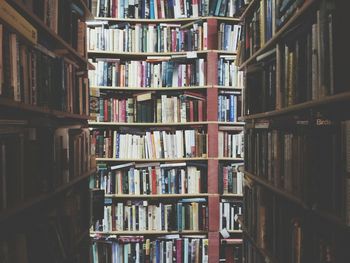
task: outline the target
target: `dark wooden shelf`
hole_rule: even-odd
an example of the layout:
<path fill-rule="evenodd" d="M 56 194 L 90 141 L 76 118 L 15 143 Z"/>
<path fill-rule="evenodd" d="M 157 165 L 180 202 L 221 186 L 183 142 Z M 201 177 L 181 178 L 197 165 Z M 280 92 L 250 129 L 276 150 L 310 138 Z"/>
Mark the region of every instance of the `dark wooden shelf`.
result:
<path fill-rule="evenodd" d="M 93 174 L 96 170 L 95 168 L 91 170 L 74 179 L 68 183 L 59 187 L 53 191 L 49 193 L 41 194 L 41 195 L 31 199 L 25 201 L 20 204 L 15 206 L 0 213 L 0 223 L 9 220 L 28 209 L 32 208 L 62 193 L 83 180 L 86 179 Z"/>
<path fill-rule="evenodd" d="M 256 57 L 264 53 L 270 49 L 281 39 L 283 35 L 295 25 L 312 6 L 315 3 L 319 1 L 315 0 L 307 0 L 309 1 L 305 1 L 301 8 L 297 9 L 292 17 L 287 21 L 285 25 L 280 28 L 272 38 L 265 43 L 263 47 L 262 47 L 240 65 L 239 70 L 241 70 L 251 63 L 256 59 Z"/>
<path fill-rule="evenodd" d="M 74 114 L 72 113 L 49 109 L 48 107 L 36 106 L 19 102 L 6 98 L 1 98 L 0 96 L 0 108 L 7 108 L 13 110 L 18 110 L 27 112 L 40 114 L 58 118 L 76 119 L 83 120 L 88 120 L 90 117 L 86 115 Z M 3 109 L 2 112 L 4 112 Z"/>
<path fill-rule="evenodd" d="M 57 34 L 52 30 L 35 14 L 26 7 L 21 1 L 17 0 L 16 0 L 12 2 L 19 10 L 22 15 L 37 29 L 43 32 L 48 35 L 53 39 L 55 44 L 57 48 L 55 49 L 60 53 L 67 53 L 64 55 L 69 55 L 70 58 L 77 62 L 86 69 L 88 68 L 88 63 L 87 59 L 83 57 L 68 43 L 60 36 Z M 80 0 L 78 1 L 81 3 L 84 1 Z"/>
<path fill-rule="evenodd" d="M 296 204 L 304 209 L 308 209 L 308 206 L 298 197 L 293 194 L 288 192 L 288 191 L 281 189 L 273 185 L 269 182 L 257 176 L 245 171 L 244 174 L 252 180 L 267 188 L 276 194 Z"/>
<path fill-rule="evenodd" d="M 239 216 L 238 219 L 238 221 L 242 228 L 243 234 L 243 235 L 247 237 L 248 242 L 252 244 L 255 249 L 264 257 L 265 261 L 265 262 L 272 263 L 278 263 L 278 261 L 266 250 L 260 247 L 250 234 L 246 227 L 245 226 L 241 216 Z"/>
<path fill-rule="evenodd" d="M 327 106 L 327 105 L 337 103 L 350 101 L 350 92 L 345 92 L 334 95 L 325 97 L 321 99 L 306 102 L 294 105 L 284 108 L 277 110 L 261 113 L 249 115 L 242 117 L 241 116 L 241 120 L 248 120 L 264 118 L 275 117 L 289 114 L 293 114 L 299 111 L 307 110 L 310 109 L 318 107 Z"/>

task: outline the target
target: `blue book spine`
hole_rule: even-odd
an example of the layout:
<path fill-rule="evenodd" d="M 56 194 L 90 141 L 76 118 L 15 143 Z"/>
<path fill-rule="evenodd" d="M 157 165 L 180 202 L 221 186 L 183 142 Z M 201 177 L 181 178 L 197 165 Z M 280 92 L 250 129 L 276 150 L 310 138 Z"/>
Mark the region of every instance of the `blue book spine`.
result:
<path fill-rule="evenodd" d="M 229 117 L 229 121 L 232 122 L 234 121 L 235 108 L 234 101 L 235 101 L 234 99 L 234 95 L 230 95 L 230 101 L 229 106 L 230 104 Z"/>
<path fill-rule="evenodd" d="M 115 144 L 116 150 L 116 154 L 115 158 L 119 158 L 119 149 L 120 139 L 120 135 L 119 132 L 116 136 L 116 140 Z"/>
<path fill-rule="evenodd" d="M 100 97 L 99 100 L 99 121 L 103 121 L 104 119 L 104 101 L 102 97 Z"/>
<path fill-rule="evenodd" d="M 155 15 L 154 4 L 154 0 L 150 0 L 150 19 L 155 19 Z"/>
<path fill-rule="evenodd" d="M 218 121 L 222 121 L 221 118 L 221 113 L 222 107 L 221 102 L 222 102 L 221 98 L 223 97 L 219 96 L 218 99 Z"/>
<path fill-rule="evenodd" d="M 165 172 L 162 168 L 161 173 L 161 186 L 162 194 L 163 194 L 167 193 L 165 191 L 165 175 L 164 174 Z"/>

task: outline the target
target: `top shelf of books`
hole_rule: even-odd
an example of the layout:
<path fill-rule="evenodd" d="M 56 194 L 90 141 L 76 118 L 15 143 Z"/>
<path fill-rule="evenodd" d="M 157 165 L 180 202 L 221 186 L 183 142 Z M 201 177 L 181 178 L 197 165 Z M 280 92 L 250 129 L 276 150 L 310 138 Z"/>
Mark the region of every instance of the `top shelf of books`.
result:
<path fill-rule="evenodd" d="M 85 42 L 80 40 L 85 39 L 85 21 L 93 18 L 86 4 L 83 0 L 59 1 L 49 1 L 45 0 L 31 1 L 23 1 L 16 0 L 12 1 L 1 1 L 0 8 L 1 13 L 0 17 L 1 21 L 10 26 L 18 33 L 34 45 L 39 44 L 56 53 L 62 54 L 66 57 L 76 62 L 85 69 L 87 69 L 88 63 L 85 55 L 86 53 L 84 45 Z M 14 21 L 12 24 L 10 18 Z M 15 25 L 21 25 L 16 27 Z"/>
<path fill-rule="evenodd" d="M 233 20 L 240 21 L 240 16 L 251 1 L 252 0 L 169 0 L 143 0 L 129 1 L 127 6 L 124 1 L 115 0 L 111 1 L 98 0 L 93 2 L 91 9 L 93 15 L 98 19 L 132 22 L 168 22 L 172 21 L 177 22 L 181 22 L 192 21 L 198 19 L 205 19 L 209 17 L 220 17 L 220 19 Z"/>
<path fill-rule="evenodd" d="M 240 65 L 240 70 L 255 61 L 259 57 L 274 47 L 277 42 L 282 39 L 286 32 L 287 32 L 295 26 L 305 17 L 315 4 L 320 1 L 314 0 L 288 1 L 283 1 L 277 6 L 273 6 L 272 1 L 263 1 L 258 4 L 259 1 L 254 0 L 244 13 L 243 16 L 245 26 L 247 29 L 243 38 L 243 46 L 245 47 L 242 51 L 243 60 Z M 291 3 L 286 5 L 282 5 L 285 2 Z"/>

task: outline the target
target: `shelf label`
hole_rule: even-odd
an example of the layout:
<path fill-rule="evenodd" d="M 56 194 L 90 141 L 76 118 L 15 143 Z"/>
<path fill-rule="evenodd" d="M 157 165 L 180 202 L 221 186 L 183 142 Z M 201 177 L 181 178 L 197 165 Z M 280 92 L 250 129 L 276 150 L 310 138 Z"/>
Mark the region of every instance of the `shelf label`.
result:
<path fill-rule="evenodd" d="M 186 57 L 189 58 L 197 58 L 197 52 L 195 51 L 188 51 L 190 52 L 186 52 Z"/>

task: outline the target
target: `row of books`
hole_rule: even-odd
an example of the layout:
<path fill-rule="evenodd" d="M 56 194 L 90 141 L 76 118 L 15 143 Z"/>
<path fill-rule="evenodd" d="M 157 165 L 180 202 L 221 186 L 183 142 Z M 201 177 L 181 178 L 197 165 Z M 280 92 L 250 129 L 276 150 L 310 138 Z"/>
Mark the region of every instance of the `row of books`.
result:
<path fill-rule="evenodd" d="M 84 12 L 83 7 L 72 0 L 65 1 L 53 0 L 40 0 L 36 1 L 29 1 L 33 3 L 27 3 L 27 6 L 34 11 L 35 14 L 55 33 L 59 35 L 66 41 L 71 44 L 74 49 L 84 50 L 84 42 L 79 43 L 80 37 L 84 37 L 84 32 L 86 28 L 84 21 Z M 80 39 L 83 40 L 84 38 Z"/>
<path fill-rule="evenodd" d="M 277 12 L 276 17 L 276 28 L 278 28 L 282 27 L 295 12 L 296 10 L 302 6 L 305 1 L 303 0 L 284 0 L 286 1 L 281 1 L 276 3 L 276 7 L 275 7 Z"/>
<path fill-rule="evenodd" d="M 326 119 L 320 116 L 312 122 L 305 121 L 293 129 L 285 129 L 277 128 L 268 130 L 262 129 L 248 130 L 246 136 L 246 152 L 251 153 L 246 156 L 246 170 L 264 179 L 277 187 L 282 188 L 300 198 L 310 205 L 316 205 L 319 209 L 332 212 L 349 225 L 349 202 L 348 198 L 349 190 L 349 181 L 347 164 L 349 163 L 349 152 L 347 144 L 349 137 L 350 125 L 348 120 L 340 122 L 334 120 Z"/>
<path fill-rule="evenodd" d="M 151 204 L 144 200 L 142 201 L 127 201 L 127 203 L 112 203 L 104 207 L 104 218 L 97 221 L 93 228 L 96 231 L 102 231 L 106 232 L 117 231 L 176 231 L 192 230 L 194 231 L 207 230 L 208 228 L 208 209 L 205 198 L 196 198 L 194 199 L 182 199 L 175 203 L 163 203 Z"/>
<path fill-rule="evenodd" d="M 203 157 L 207 157 L 207 135 L 203 131 L 197 130 L 153 131 L 139 132 L 135 131 L 130 133 L 122 133 L 115 130 L 102 130 L 96 129 L 91 132 L 91 141 L 96 157 L 103 158 L 130 159 L 148 159 L 171 158 L 182 158 Z"/>
<path fill-rule="evenodd" d="M 234 88 L 241 89 L 242 89 L 243 85 L 243 71 L 238 71 L 238 68 L 236 64 L 236 56 L 234 55 L 221 55 L 219 56 L 218 69 L 218 85 L 223 86 L 230 86 Z"/>
<path fill-rule="evenodd" d="M 89 78 L 91 86 L 131 87 L 174 87 L 197 86 L 202 86 L 206 84 L 206 61 L 200 58 L 186 61 L 186 63 L 179 63 L 172 61 L 159 61 L 158 59 L 150 57 L 147 61 L 121 61 L 118 59 L 99 59 L 92 63 L 97 70 L 89 71 Z"/>
<path fill-rule="evenodd" d="M 245 217 L 245 224 L 251 236 L 255 241 L 257 246 L 269 252 L 277 259 L 283 261 L 297 258 L 302 259 L 303 249 L 301 249 L 307 245 L 306 241 L 307 239 L 306 232 L 303 228 L 304 221 L 301 212 L 293 205 L 282 201 L 269 193 L 259 185 L 254 185 L 251 187 L 246 187 L 244 195 L 245 208 L 252 213 L 249 217 L 244 215 Z M 268 222 L 274 222 L 273 226 L 269 226 Z"/>
<path fill-rule="evenodd" d="M 237 122 L 239 117 L 241 116 L 241 109 L 242 105 L 241 96 L 241 92 L 229 91 L 221 91 L 219 92 L 218 101 L 218 121 L 225 122 Z"/>
<path fill-rule="evenodd" d="M 0 178 L 0 185 L 2 190 L 0 194 L 0 210 L 12 208 L 24 200 L 38 196 L 43 193 L 55 190 L 56 188 L 68 183 L 77 177 L 90 170 L 91 166 L 89 142 L 90 141 L 89 130 L 85 128 L 82 129 L 74 127 L 70 128 L 60 128 L 54 129 L 46 127 L 36 127 L 27 125 L 25 122 L 21 123 L 8 121 L 6 126 L 0 125 L 0 161 L 1 165 Z"/>
<path fill-rule="evenodd" d="M 252 113 L 262 112 L 268 110 L 273 110 L 277 108 L 286 107 L 307 101 L 320 99 L 326 96 L 333 95 L 345 90 L 334 86 L 334 48 L 332 43 L 333 31 L 332 13 L 326 9 L 321 9 L 316 12 L 316 16 L 312 18 L 313 22 L 309 22 L 300 27 L 295 28 L 289 35 L 291 36 L 277 46 L 280 59 L 275 60 L 274 56 L 270 59 L 266 59 L 258 66 L 259 70 L 257 72 L 247 73 L 247 98 L 253 98 L 247 101 L 248 111 Z M 259 96 L 255 96 L 257 91 L 256 85 L 260 86 Z M 280 81 L 281 85 L 276 86 L 276 79 Z M 254 96 L 250 96 L 253 92 Z"/>
<path fill-rule="evenodd" d="M 222 243 L 220 247 L 220 262 L 234 263 L 238 263 L 243 262 L 243 255 L 242 257 L 243 251 L 243 240 L 239 238 L 229 238 L 227 239 L 222 239 Z M 255 261 L 248 261 L 251 262 L 257 262 Z"/>
<path fill-rule="evenodd" d="M 154 24 L 139 24 L 131 25 L 127 23 L 122 25 L 114 25 L 102 24 L 99 26 L 89 27 L 87 33 L 88 51 L 95 51 L 122 52 L 172 52 L 193 51 L 208 50 L 208 26 L 207 22 L 201 23 L 195 23 L 189 28 L 184 28 L 179 24 L 170 24 L 164 23 L 156 25 Z M 230 34 L 228 31 L 226 35 Z M 227 48 L 229 44 L 227 41 Z"/>
<path fill-rule="evenodd" d="M 245 93 L 244 110 L 246 114 L 252 114 L 269 111 L 275 110 L 277 105 L 276 96 L 277 98 L 276 73 L 277 70 L 276 65 L 276 60 L 275 55 L 265 60 L 261 63 L 256 65 L 256 71 L 246 72 L 246 86 L 244 92 Z"/>
<path fill-rule="evenodd" d="M 220 217 L 220 229 L 233 230 L 242 230 L 242 228 L 238 221 L 236 219 L 238 215 L 242 215 L 242 203 L 239 202 L 226 199 L 222 199 L 220 203 L 219 209 Z"/>
<path fill-rule="evenodd" d="M 319 215 L 311 215 L 307 213 L 303 209 L 283 200 L 278 196 L 276 196 L 259 185 L 254 185 L 245 188 L 244 201 L 245 206 L 250 212 L 252 216 L 245 216 L 245 226 L 251 234 L 251 238 L 255 240 L 255 245 L 265 251 L 269 251 L 268 257 L 279 262 L 306 262 L 314 260 L 318 262 L 345 262 L 350 258 L 350 254 L 343 242 L 349 242 L 349 236 L 340 228 L 335 228 L 328 220 L 324 221 Z M 258 260 L 254 262 L 265 262 L 256 258 L 257 256 L 249 248 L 245 255 Z M 267 223 L 273 221 L 273 226 Z M 249 242 L 252 241 L 245 239 Z"/>
<path fill-rule="evenodd" d="M 240 133 L 233 134 L 232 132 L 222 131 L 218 131 L 218 157 L 239 158 L 243 158 L 244 156 L 244 135 L 243 131 L 239 132 Z"/>
<path fill-rule="evenodd" d="M 100 92 L 100 97 L 90 97 L 90 105 L 95 106 L 90 111 L 97 121 L 111 122 L 140 123 L 152 122 L 161 123 L 182 123 L 200 121 L 204 121 L 206 115 L 205 98 L 201 93 L 189 92 L 186 91 L 175 96 L 162 95 L 158 96 L 152 92 L 146 92 L 137 94 L 133 94 L 132 98 L 124 96 L 115 96 L 115 93 L 104 93 Z"/>
<path fill-rule="evenodd" d="M 161 238 L 151 239 L 147 239 L 138 236 L 134 237 L 126 236 L 122 236 L 117 239 L 110 239 L 94 238 L 91 250 L 92 250 L 92 254 L 93 262 L 103 262 L 107 263 L 118 262 L 130 263 L 133 262 L 137 263 L 152 262 L 166 263 L 174 261 L 188 263 L 192 262 L 201 263 L 208 263 L 208 249 L 209 243 L 208 239 L 202 236 L 186 236 L 171 235 Z"/>
<path fill-rule="evenodd" d="M 148 163 L 142 164 L 128 163 L 120 165 L 109 166 L 104 163 L 99 163 L 97 172 L 95 176 L 91 177 L 90 188 L 98 188 L 104 190 L 105 194 L 126 195 L 145 195 L 178 194 L 197 194 L 202 192 L 206 192 L 206 180 L 204 170 L 200 165 L 195 166 L 185 163 L 169 163 L 165 164 L 155 163 Z"/>
<path fill-rule="evenodd" d="M 234 164 L 227 165 L 223 164 L 219 164 L 219 190 L 221 194 L 235 194 L 242 195 L 243 193 L 243 163 L 232 163 Z"/>
<path fill-rule="evenodd" d="M 115 0 L 111 1 L 101 0 L 93 1 L 92 12 L 95 17 L 109 17 L 121 19 L 124 18 L 160 19 L 169 18 L 181 18 L 206 16 L 210 15 L 231 17 L 238 16 L 242 11 L 242 10 L 249 1 L 243 0 L 229 0 L 231 1 L 207 0 L 194 1 L 186 0 L 147 0 L 127 1 Z"/>
<path fill-rule="evenodd" d="M 75 64 L 62 57 L 58 57 L 54 54 L 41 46 L 32 47 L 22 40 L 20 36 L 11 32 L 8 28 L 0 23 L 0 38 L 2 39 L 0 49 L 1 54 L 0 59 L 0 96 L 8 98 L 18 102 L 39 106 L 47 107 L 58 110 L 81 114 L 88 114 L 89 84 L 87 78 L 79 74 L 79 71 Z"/>
<path fill-rule="evenodd" d="M 242 26 L 238 24 L 236 24 L 220 23 L 219 27 L 218 38 L 218 49 L 220 50 L 224 50 L 232 52 L 237 52 L 239 42 L 241 38 L 241 32 Z"/>
<path fill-rule="evenodd" d="M 3 229 L 0 241 L 0 256 L 1 262 L 63 262 L 74 258 L 75 262 L 79 263 L 88 262 L 88 251 L 87 247 L 79 249 L 77 245 L 82 235 L 88 227 L 89 223 L 89 210 L 88 199 L 89 197 L 87 189 L 80 189 L 78 193 L 69 193 L 59 205 L 55 209 L 51 208 L 48 213 L 36 211 L 38 217 L 33 220 L 33 211 L 26 215 L 26 222 L 22 223 L 20 228 L 10 228 L 11 233 Z M 26 226 L 26 230 L 22 229 Z"/>

